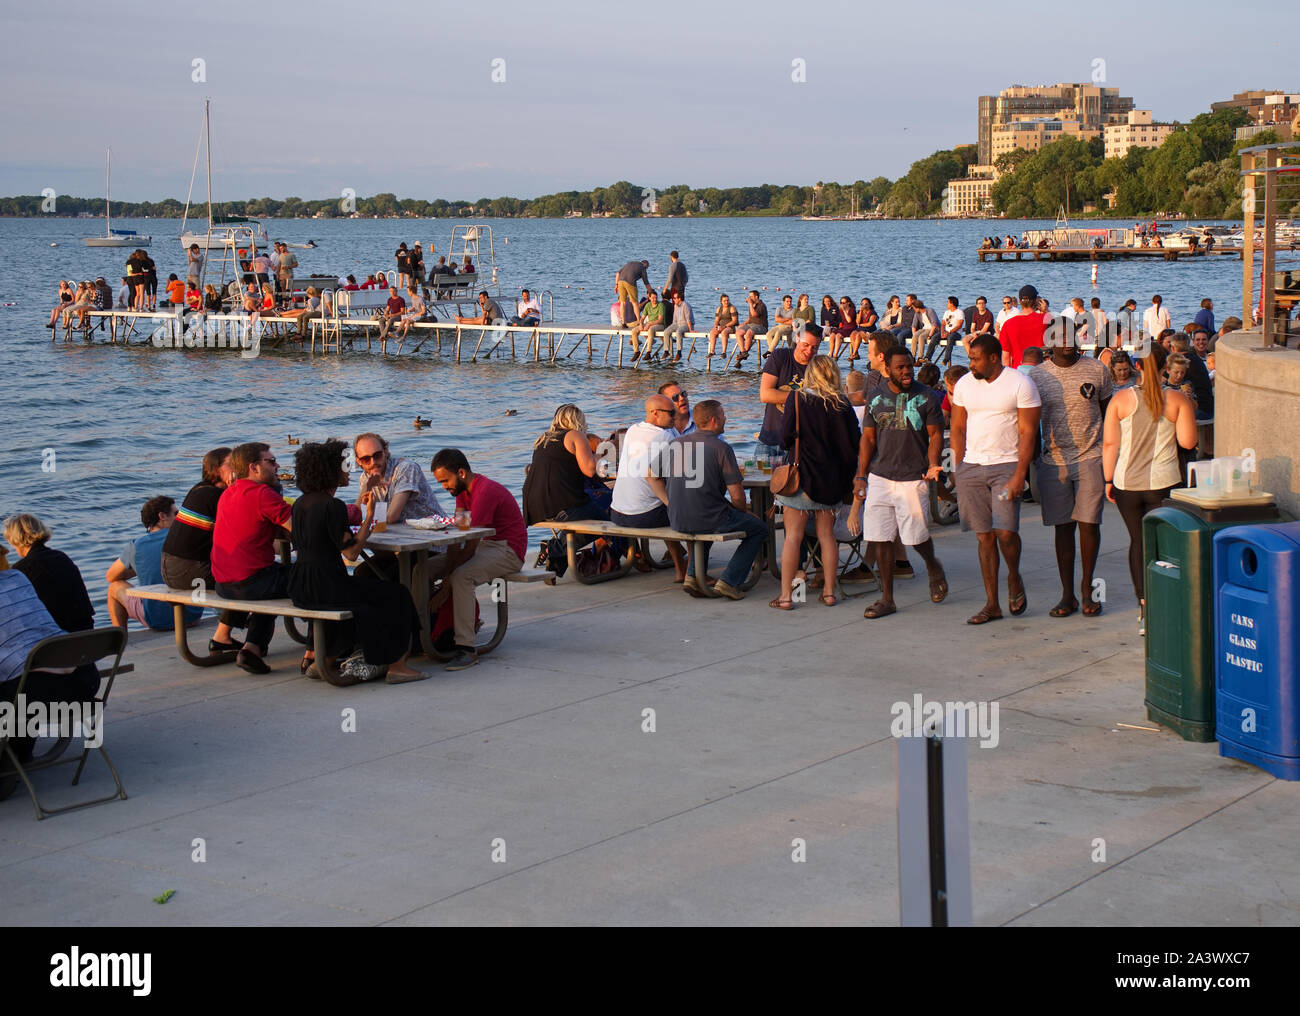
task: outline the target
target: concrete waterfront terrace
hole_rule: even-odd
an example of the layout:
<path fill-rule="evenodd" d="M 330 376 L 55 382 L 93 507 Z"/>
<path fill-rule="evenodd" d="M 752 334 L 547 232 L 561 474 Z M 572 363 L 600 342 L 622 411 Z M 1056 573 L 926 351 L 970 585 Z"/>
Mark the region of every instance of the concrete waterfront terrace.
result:
<path fill-rule="evenodd" d="M 1000 702 L 998 747 L 968 745 L 974 914 L 977 925 L 1291 925 L 1300 920 L 1300 787 L 1155 728 L 1143 709 L 1143 661 L 1119 515 L 1108 505 L 1098 574 L 1107 584 L 1106 612 L 1098 618 L 1046 616 L 1059 593 L 1050 531 L 1030 504 L 1021 519 L 1029 612 L 978 628 L 963 623 L 984 602 L 973 536 L 945 528 L 934 535 L 952 590 L 944 605 L 929 604 L 924 577 L 896 584 L 900 613 L 871 623 L 860 616 L 871 594 L 826 609 L 813 598 L 792 614 L 768 610 L 769 576 L 742 602 L 692 600 L 663 571 L 590 587 L 572 582 L 512 589 L 510 637 L 476 668 L 407 685 L 334 688 L 298 676 L 299 647 L 277 631 L 269 677 L 254 678 L 228 665 L 202 671 L 177 660 L 170 633 L 132 634 L 126 657 L 137 669 L 116 683 L 106 715 L 106 740 L 130 798 L 36 823 L 23 793 L 0 805 L 0 893 L 6 925 L 209 925 L 708 924 L 897 925 L 896 747 L 890 733 L 892 703 L 924 699 Z M 63 787 L 59 772 L 39 774 L 50 804 L 99 791 L 108 777 L 92 759 L 80 788 Z M 791 861 L 794 838 L 806 841 L 806 863 Z M 355 709 L 355 733 L 343 733 L 344 709 Z M 192 861 L 195 838 L 203 838 L 206 862 Z M 654 733 L 643 732 L 645 709 L 654 709 Z M 151 901 L 168 888 L 177 893 L 164 907 Z M 1096 840 L 1105 839 L 1106 862 L 1095 862 Z M 493 863 L 494 841 L 503 841 L 505 861 Z"/>

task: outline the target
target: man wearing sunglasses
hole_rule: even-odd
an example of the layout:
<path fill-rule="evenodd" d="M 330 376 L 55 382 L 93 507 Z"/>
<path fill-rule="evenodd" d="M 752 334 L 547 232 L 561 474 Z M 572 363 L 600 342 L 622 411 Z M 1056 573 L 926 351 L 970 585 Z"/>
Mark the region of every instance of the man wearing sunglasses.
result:
<path fill-rule="evenodd" d="M 676 382 L 669 382 L 659 387 L 658 394 L 666 397 L 672 402 L 674 413 L 671 423 L 664 425 L 670 438 L 679 437 L 689 434 L 697 430 L 696 424 L 692 420 L 687 394 Z"/>
<path fill-rule="evenodd" d="M 440 505 L 421 467 L 412 460 L 391 456 L 387 441 L 376 433 L 363 433 L 354 440 L 353 448 L 356 461 L 364 474 L 356 504 L 363 506 L 372 500 L 387 501 L 386 521 L 390 523 L 445 514 Z"/>

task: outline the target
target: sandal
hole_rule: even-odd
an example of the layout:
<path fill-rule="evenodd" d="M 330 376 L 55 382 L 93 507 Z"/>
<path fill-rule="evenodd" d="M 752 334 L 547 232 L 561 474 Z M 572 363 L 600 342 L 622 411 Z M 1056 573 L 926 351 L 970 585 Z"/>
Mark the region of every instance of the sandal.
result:
<path fill-rule="evenodd" d="M 792 601 L 787 599 L 783 599 L 778 596 L 769 602 L 769 607 L 776 609 L 789 611 L 794 609 Z"/>
<path fill-rule="evenodd" d="M 1010 592 L 1010 587 L 1008 583 L 1008 600 L 1010 613 L 1014 616 L 1019 616 L 1025 613 L 1027 606 L 1027 594 L 1023 584 L 1023 579 L 1021 579 L 1021 591 L 1017 596 L 1012 596 Z"/>
<path fill-rule="evenodd" d="M 823 593 L 820 597 L 822 604 L 829 607 L 834 607 L 837 603 L 837 599 L 833 593 Z"/>
<path fill-rule="evenodd" d="M 1068 601 L 1063 599 L 1049 611 L 1049 616 L 1055 618 L 1062 618 L 1070 616 L 1076 612 L 1079 606 L 1077 601 L 1071 600 Z"/>
<path fill-rule="evenodd" d="M 306 674 L 314 661 L 314 653 L 311 651 L 306 651 L 303 656 L 300 665 L 300 674 Z"/>
<path fill-rule="evenodd" d="M 946 575 L 941 566 L 936 570 L 929 572 L 929 581 L 930 597 L 933 603 L 942 603 L 948 594 L 948 585 L 946 581 Z"/>
<path fill-rule="evenodd" d="M 897 609 L 896 605 L 891 603 L 888 604 L 881 600 L 878 600 L 864 610 L 863 617 L 867 619 L 874 619 L 890 615 L 896 613 Z"/>
<path fill-rule="evenodd" d="M 967 620 L 967 624 L 972 625 L 981 625 L 992 621 L 1001 620 L 1003 616 L 1000 611 L 996 612 L 987 606 Z"/>
<path fill-rule="evenodd" d="M 1082 615 L 1089 617 L 1094 617 L 1100 615 L 1103 610 L 1103 606 L 1102 602 L 1089 600 L 1082 603 Z"/>

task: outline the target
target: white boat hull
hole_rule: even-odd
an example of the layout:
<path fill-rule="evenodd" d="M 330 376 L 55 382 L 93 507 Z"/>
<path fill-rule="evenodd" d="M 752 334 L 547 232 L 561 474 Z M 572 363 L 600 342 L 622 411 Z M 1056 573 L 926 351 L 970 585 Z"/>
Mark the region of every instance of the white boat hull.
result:
<path fill-rule="evenodd" d="M 227 227 L 222 227 L 220 233 L 215 229 L 210 241 L 206 230 L 200 233 L 186 232 L 181 235 L 180 242 L 183 249 L 187 249 L 193 244 L 197 244 L 200 249 L 222 249 L 229 244 Z M 269 238 L 264 228 L 260 224 L 248 227 L 252 232 L 251 238 L 259 249 L 269 247 L 270 243 Z M 241 237 L 241 243 L 245 242 L 246 237 Z"/>
<path fill-rule="evenodd" d="M 87 247 L 137 248 L 148 247 L 151 242 L 151 236 L 147 235 L 137 236 L 105 236 L 84 238 L 83 242 Z"/>

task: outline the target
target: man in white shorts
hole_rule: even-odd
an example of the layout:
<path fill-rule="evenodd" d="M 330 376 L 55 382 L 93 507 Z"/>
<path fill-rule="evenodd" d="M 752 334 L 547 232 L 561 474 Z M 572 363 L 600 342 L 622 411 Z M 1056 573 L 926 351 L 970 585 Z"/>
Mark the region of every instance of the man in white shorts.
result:
<path fill-rule="evenodd" d="M 1009 610 L 1014 616 L 1026 612 L 1027 598 L 1019 567 L 1021 543 L 1018 533 L 1020 501 L 1033 454 L 1041 412 L 1041 401 L 1035 385 L 1023 373 L 1002 363 L 1003 344 L 988 334 L 973 339 L 970 346 L 970 372 L 957 381 L 953 391 L 950 443 L 956 468 L 957 495 L 963 531 L 976 531 L 979 543 L 979 559 L 986 592 L 986 605 L 966 623 L 983 624 L 1003 618 L 998 595 L 999 551 L 1007 563 Z"/>
<path fill-rule="evenodd" d="M 857 511 L 851 513 L 849 523 L 854 536 L 860 527 L 869 545 L 867 559 L 877 567 L 881 588 L 881 597 L 864 611 L 864 618 L 874 619 L 897 612 L 893 596 L 895 538 L 917 549 L 927 565 L 932 603 L 943 602 L 948 592 L 945 573 L 936 556 L 928 527 L 929 496 L 928 482 L 940 476 L 944 426 L 940 396 L 914 380 L 913 356 L 903 346 L 894 346 L 886 353 L 885 370 L 887 381 L 870 390 L 864 415 L 854 496 L 855 507 L 865 501 L 864 521 L 859 521 Z"/>

